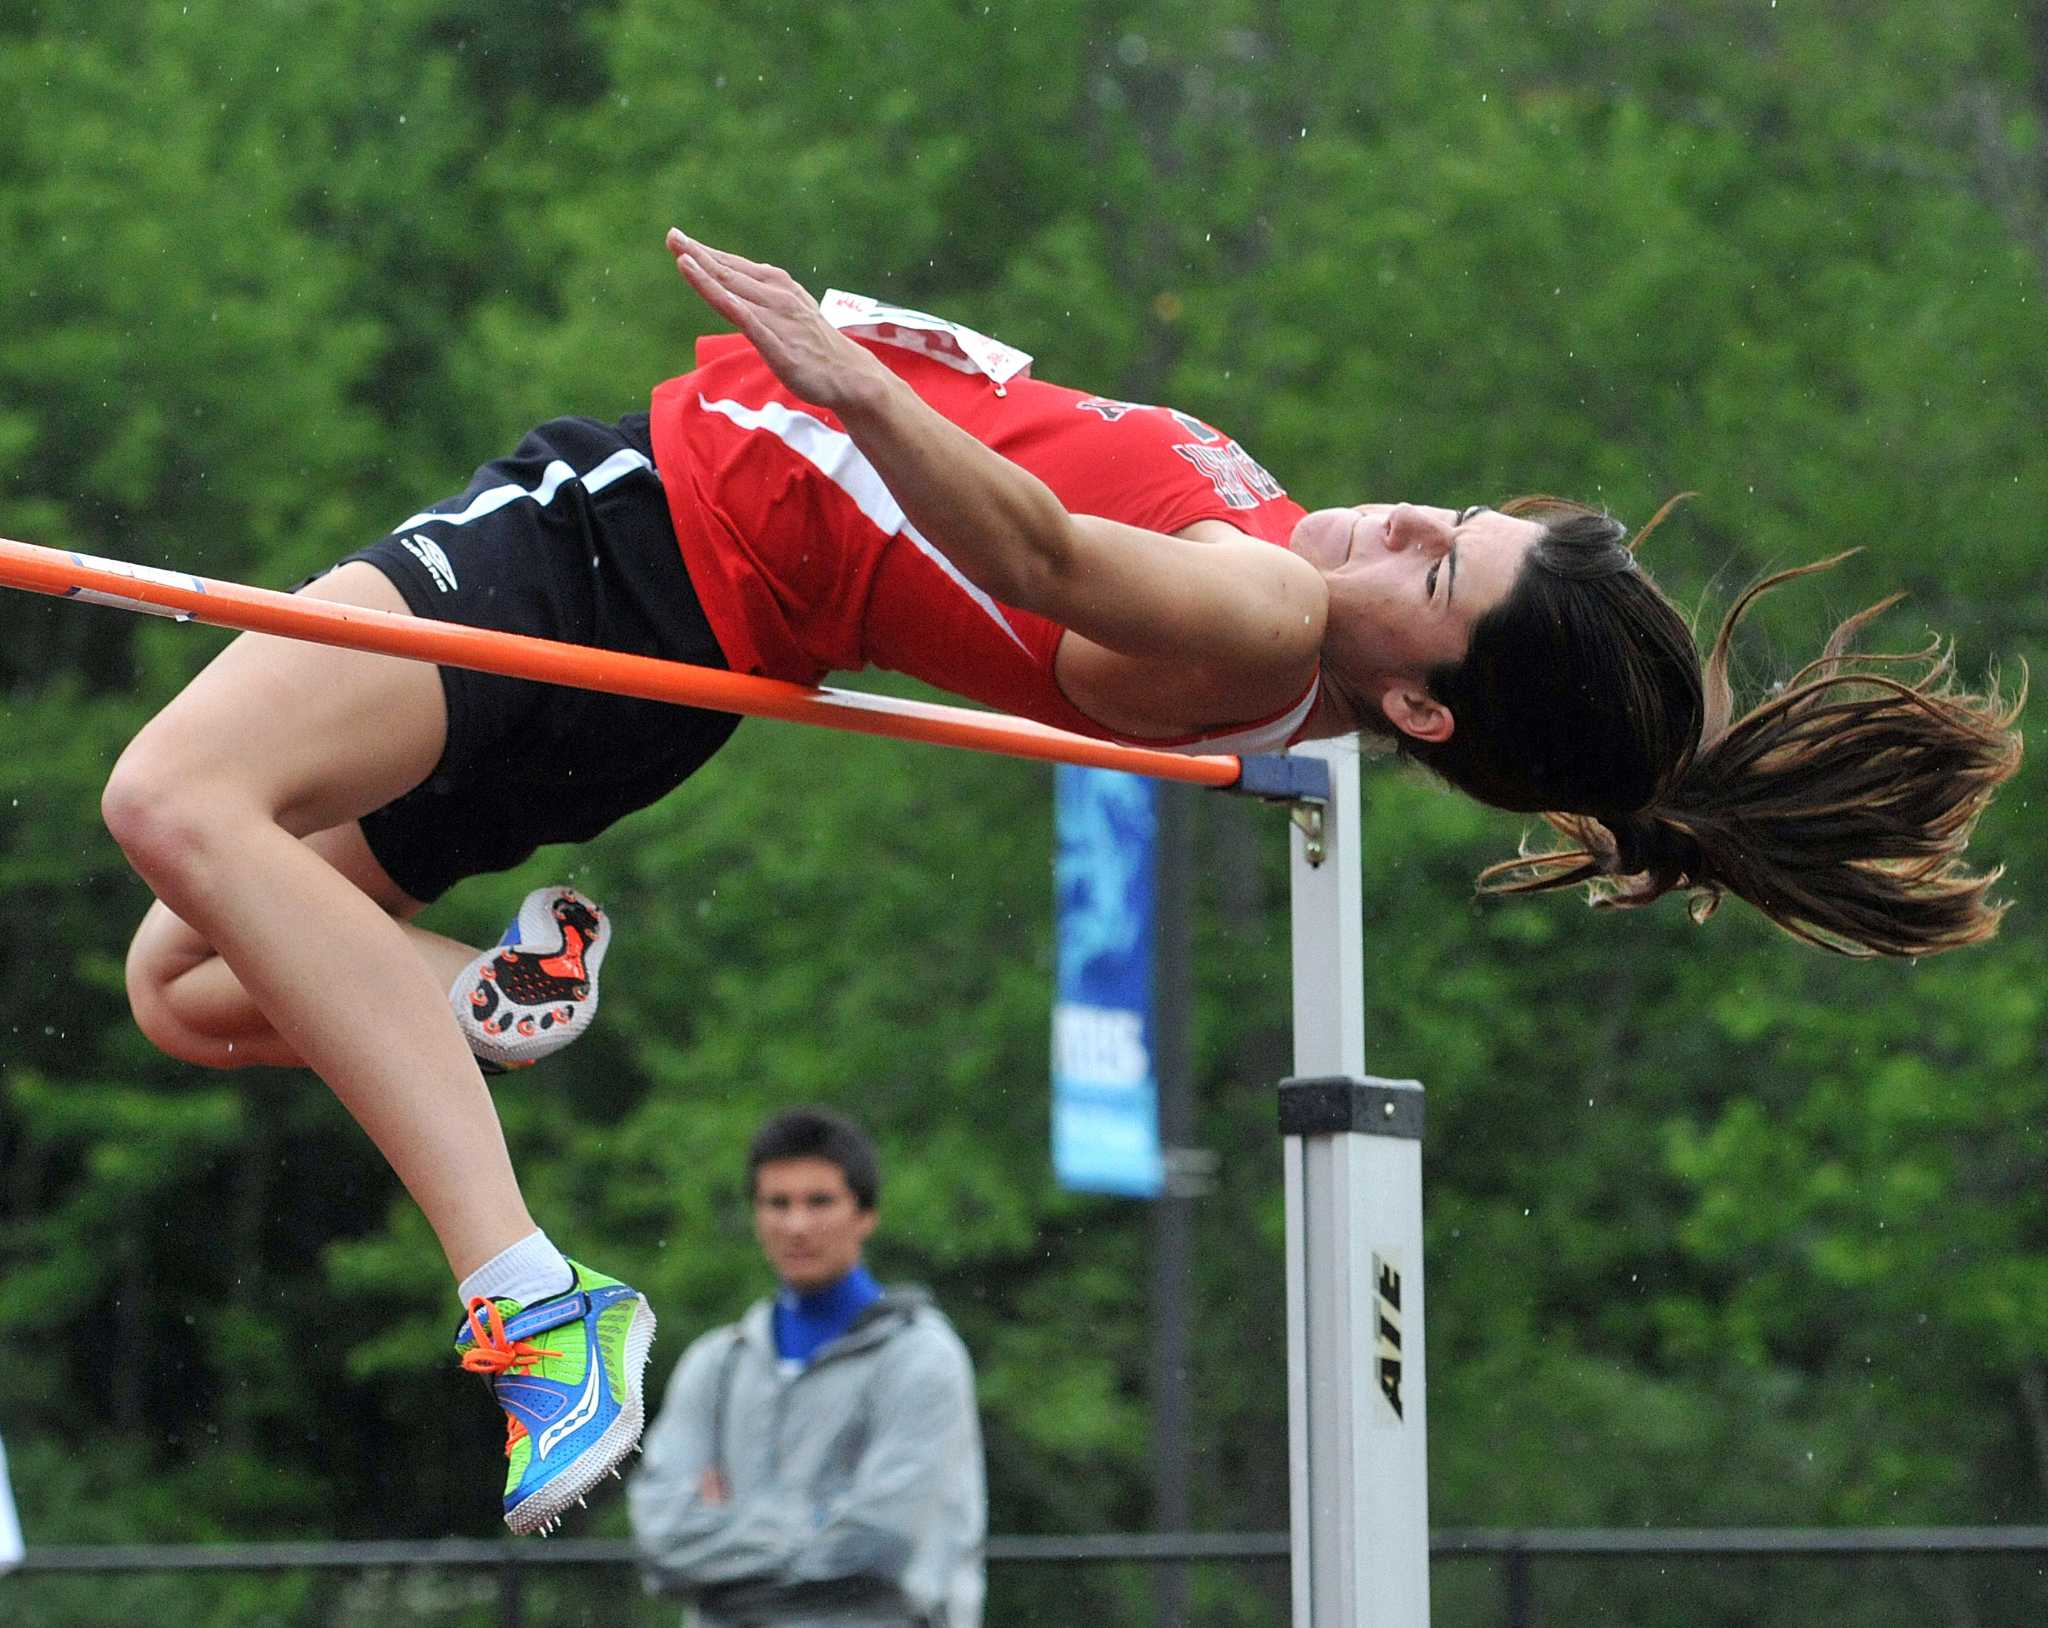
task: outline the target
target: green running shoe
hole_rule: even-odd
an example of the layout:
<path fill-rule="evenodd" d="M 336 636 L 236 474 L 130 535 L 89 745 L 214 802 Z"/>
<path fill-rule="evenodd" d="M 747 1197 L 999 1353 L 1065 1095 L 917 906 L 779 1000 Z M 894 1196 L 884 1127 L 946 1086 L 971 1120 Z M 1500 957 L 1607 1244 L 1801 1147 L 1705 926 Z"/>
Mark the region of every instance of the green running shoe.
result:
<path fill-rule="evenodd" d="M 506 1414 L 508 1471 L 503 1501 L 504 1521 L 515 1533 L 545 1532 L 620 1464 L 638 1442 L 645 1420 L 644 1372 L 655 1331 L 655 1317 L 644 1295 L 573 1261 L 574 1283 L 568 1292 L 525 1306 L 513 1300 L 471 1299 L 455 1341 L 463 1368 L 483 1375 Z"/>

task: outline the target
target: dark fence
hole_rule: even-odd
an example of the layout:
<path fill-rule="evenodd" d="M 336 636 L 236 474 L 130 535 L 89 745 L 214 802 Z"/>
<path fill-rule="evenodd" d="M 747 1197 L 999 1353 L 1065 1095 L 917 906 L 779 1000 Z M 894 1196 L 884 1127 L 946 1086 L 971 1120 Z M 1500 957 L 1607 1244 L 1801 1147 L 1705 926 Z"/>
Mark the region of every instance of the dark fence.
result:
<path fill-rule="evenodd" d="M 2048 1526 L 1830 1529 L 1449 1529 L 1433 1535 L 1438 1621 L 1513 1628 L 1586 1623 L 1829 1622 L 1999 1625 L 2048 1623 Z M 462 1598 L 442 1602 L 451 1621 L 466 1607 L 484 1610 L 499 1628 L 536 1628 L 545 1621 L 624 1620 L 619 1608 L 636 1597 L 631 1546 L 619 1541 L 558 1539 L 526 1542 L 474 1541 L 150 1545 L 32 1548 L 17 1571 L 0 1579 L 0 1622 L 28 1621 L 23 1593 L 40 1579 L 161 1577 L 176 1573 L 353 1574 L 359 1578 L 436 1574 L 460 1580 Z M 1004 1628 L 993 1580 L 1018 1568 L 1135 1569 L 1155 1580 L 1161 1567 L 1257 1572 L 1263 1585 L 1211 1610 L 1197 1604 L 1186 1621 L 1284 1624 L 1289 1540 L 1285 1533 L 998 1537 L 987 1545 L 993 1583 L 990 1628 Z M 616 1584 L 612 1606 L 587 1617 L 572 1614 L 545 1585 L 579 1578 Z M 409 1607 L 366 1602 L 337 1616 L 330 1603 L 302 1620 L 373 1620 L 397 1609 L 426 1617 L 423 1601 Z M 2003 1568 L 1990 1580 L 1958 1581 L 1952 1563 L 1991 1557 Z M 1144 1599 L 1163 1592 L 1140 1585 L 1119 1591 L 1136 1620 L 1149 1620 Z M 1805 1586 L 1786 1582 L 1784 1569 L 1792 1562 L 1827 1563 Z M 672 1605 L 642 1601 L 649 1621 L 674 1621 Z M 1625 1562 L 1638 1569 L 1632 1585 L 1619 1586 L 1615 1568 Z M 1099 1584 L 1077 1589 L 1077 1599 L 1102 1598 Z M 1904 1568 L 1873 1580 L 1868 1567 Z M 73 1606 L 62 1620 L 88 1621 Z M 1049 1614 L 1034 1608 L 1020 1622 Z"/>

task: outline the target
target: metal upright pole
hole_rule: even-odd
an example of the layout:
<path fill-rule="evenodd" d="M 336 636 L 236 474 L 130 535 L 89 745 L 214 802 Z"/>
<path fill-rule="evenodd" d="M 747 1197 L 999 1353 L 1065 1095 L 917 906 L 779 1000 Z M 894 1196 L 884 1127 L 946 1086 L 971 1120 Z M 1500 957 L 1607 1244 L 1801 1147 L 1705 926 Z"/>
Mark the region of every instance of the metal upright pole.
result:
<path fill-rule="evenodd" d="M 1193 788 L 1164 784 L 1157 787 L 1157 884 L 1155 890 L 1154 1068 L 1158 1086 L 1159 1133 L 1167 1161 L 1166 1189 L 1154 1203 L 1153 1399 L 1154 1525 L 1160 1532 L 1186 1532 L 1192 1526 L 1191 1351 L 1194 1195 L 1183 1163 L 1196 1135 L 1193 1066 L 1192 894 L 1195 805 Z M 1190 1595 L 1189 1567 L 1172 1561 L 1157 1568 L 1157 1628 L 1186 1628 Z"/>
<path fill-rule="evenodd" d="M 1328 760 L 1331 784 L 1327 805 L 1300 809 L 1290 841 L 1296 1077 L 1280 1086 L 1286 1203 L 1293 1628 L 1428 1628 L 1428 1584 L 1420 1156 L 1421 1086 L 1364 1076 L 1360 794 L 1356 743 L 1330 740 L 1305 749 Z"/>

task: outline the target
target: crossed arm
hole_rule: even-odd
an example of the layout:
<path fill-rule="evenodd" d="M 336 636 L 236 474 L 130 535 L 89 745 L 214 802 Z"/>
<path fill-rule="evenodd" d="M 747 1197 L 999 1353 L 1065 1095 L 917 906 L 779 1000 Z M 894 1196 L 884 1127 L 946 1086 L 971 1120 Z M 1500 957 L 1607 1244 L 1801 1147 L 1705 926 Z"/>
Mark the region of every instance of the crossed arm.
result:
<path fill-rule="evenodd" d="M 943 1510 L 970 1492 L 978 1514 L 979 1452 L 971 1372 L 951 1346 L 920 1340 L 887 1357 L 875 1375 L 870 1434 L 854 1473 L 842 1490 L 821 1504 L 801 1486 L 754 1487 L 732 1494 L 715 1475 L 711 1437 L 720 1350 L 716 1341 L 705 1341 L 688 1352 L 645 1439 L 644 1460 L 627 1487 L 636 1545 L 650 1582 L 664 1592 L 698 1597 L 734 1587 L 770 1590 L 859 1579 L 900 1584 L 922 1536 L 940 1529 Z M 958 1534 L 972 1547 L 980 1542 L 978 1529 Z"/>

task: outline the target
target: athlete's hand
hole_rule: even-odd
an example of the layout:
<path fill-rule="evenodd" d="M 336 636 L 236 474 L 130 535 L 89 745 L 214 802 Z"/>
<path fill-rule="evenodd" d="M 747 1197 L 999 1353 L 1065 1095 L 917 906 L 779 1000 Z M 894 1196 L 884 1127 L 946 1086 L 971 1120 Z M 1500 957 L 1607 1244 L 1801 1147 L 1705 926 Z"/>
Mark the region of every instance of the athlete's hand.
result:
<path fill-rule="evenodd" d="M 891 377 L 879 361 L 826 322 L 810 294 L 783 269 L 713 248 L 671 227 L 665 242 L 683 278 L 708 306 L 732 324 L 752 342 L 777 377 L 794 395 L 828 410 L 842 411 Z"/>

